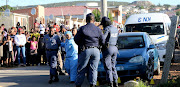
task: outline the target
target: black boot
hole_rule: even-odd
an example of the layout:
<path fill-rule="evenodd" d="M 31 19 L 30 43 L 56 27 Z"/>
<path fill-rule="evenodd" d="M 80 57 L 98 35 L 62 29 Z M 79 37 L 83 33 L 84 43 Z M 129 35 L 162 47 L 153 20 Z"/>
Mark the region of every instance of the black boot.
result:
<path fill-rule="evenodd" d="M 118 82 L 114 82 L 114 87 L 118 87 Z"/>
<path fill-rule="evenodd" d="M 108 82 L 108 87 L 113 87 L 113 83 L 111 81 L 109 84 Z"/>
<path fill-rule="evenodd" d="M 50 79 L 48 83 L 51 84 L 52 84 L 53 80 L 51 79 L 53 79 L 53 75 L 50 75 Z"/>
<path fill-rule="evenodd" d="M 82 87 L 77 85 L 76 85 L 76 87 Z"/>
<path fill-rule="evenodd" d="M 90 87 L 96 87 L 96 85 L 90 84 Z"/>
<path fill-rule="evenodd" d="M 66 74 L 62 72 L 61 68 L 60 67 L 59 74 L 60 75 L 64 75 Z"/>
<path fill-rule="evenodd" d="M 59 80 L 58 75 L 56 75 L 54 80 L 52 81 L 55 82 L 59 82 Z"/>

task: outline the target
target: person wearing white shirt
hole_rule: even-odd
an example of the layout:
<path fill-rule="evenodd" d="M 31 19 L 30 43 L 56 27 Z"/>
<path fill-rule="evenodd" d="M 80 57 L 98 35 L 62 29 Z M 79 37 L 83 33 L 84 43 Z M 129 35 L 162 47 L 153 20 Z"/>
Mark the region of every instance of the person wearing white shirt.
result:
<path fill-rule="evenodd" d="M 44 33 L 45 31 L 45 25 L 41 23 L 43 22 L 40 21 L 40 26 L 39 24 L 40 30 L 40 32 Z"/>
<path fill-rule="evenodd" d="M 18 54 L 18 63 L 20 66 L 20 52 L 22 52 L 23 58 L 23 62 L 25 67 L 26 65 L 26 61 L 25 48 L 26 41 L 26 37 L 23 33 L 22 35 L 22 30 L 20 27 L 18 30 L 19 33 L 16 35 L 15 34 L 14 40 L 17 48 Z"/>

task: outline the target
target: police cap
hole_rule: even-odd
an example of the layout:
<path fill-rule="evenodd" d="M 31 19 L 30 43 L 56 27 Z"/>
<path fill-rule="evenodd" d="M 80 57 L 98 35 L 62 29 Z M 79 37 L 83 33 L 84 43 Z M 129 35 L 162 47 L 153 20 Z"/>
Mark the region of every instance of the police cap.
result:
<path fill-rule="evenodd" d="M 99 25 L 107 26 L 111 25 L 111 20 L 107 17 L 103 17 L 101 21 L 101 24 Z"/>

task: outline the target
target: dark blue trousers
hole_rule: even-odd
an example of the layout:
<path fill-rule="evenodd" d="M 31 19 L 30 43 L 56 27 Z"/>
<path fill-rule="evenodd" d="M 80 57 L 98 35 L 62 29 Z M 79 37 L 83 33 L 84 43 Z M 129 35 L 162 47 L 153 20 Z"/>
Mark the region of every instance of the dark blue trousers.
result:
<path fill-rule="evenodd" d="M 57 68 L 56 70 L 57 64 L 57 57 L 58 59 L 57 55 L 57 51 L 46 51 L 46 56 L 50 66 L 50 75 L 57 75 Z"/>
<path fill-rule="evenodd" d="M 88 49 L 84 50 L 86 51 L 80 52 L 82 53 L 78 55 L 78 72 L 76 80 L 76 83 L 74 83 L 78 86 L 81 86 L 83 82 L 85 77 L 85 73 L 88 73 L 88 80 L 90 84 L 96 85 L 97 79 L 97 73 L 98 65 L 100 58 L 100 52 L 98 48 L 90 48 Z"/>
<path fill-rule="evenodd" d="M 118 50 L 116 46 L 110 46 L 104 50 L 103 53 L 103 62 L 106 73 L 106 78 L 107 82 L 114 82 L 112 81 L 117 82 L 118 78 L 118 77 L 115 65 L 116 65 L 116 61 Z"/>

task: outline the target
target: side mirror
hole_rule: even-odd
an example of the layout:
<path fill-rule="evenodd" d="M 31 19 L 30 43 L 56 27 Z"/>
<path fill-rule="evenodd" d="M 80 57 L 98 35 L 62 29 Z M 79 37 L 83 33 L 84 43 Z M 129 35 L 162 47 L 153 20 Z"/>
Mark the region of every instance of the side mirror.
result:
<path fill-rule="evenodd" d="M 169 35 L 170 34 L 170 30 L 167 30 L 167 35 Z"/>
<path fill-rule="evenodd" d="M 155 45 L 150 45 L 148 49 L 152 49 L 156 48 Z"/>

